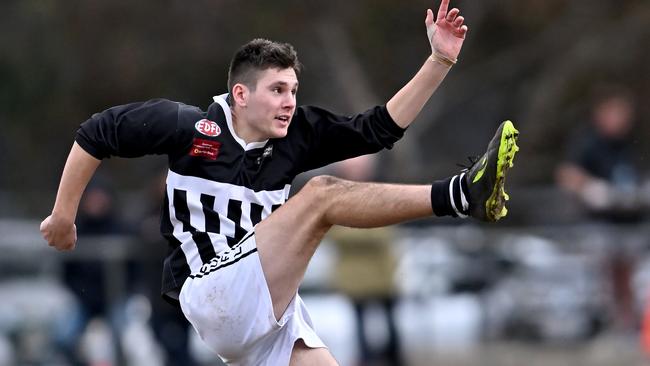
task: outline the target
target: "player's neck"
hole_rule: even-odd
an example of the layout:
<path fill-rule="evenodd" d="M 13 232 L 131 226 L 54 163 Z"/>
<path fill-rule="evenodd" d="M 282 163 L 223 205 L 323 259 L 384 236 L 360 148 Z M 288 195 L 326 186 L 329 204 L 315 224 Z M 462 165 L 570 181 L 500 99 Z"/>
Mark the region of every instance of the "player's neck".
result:
<path fill-rule="evenodd" d="M 246 117 L 244 113 L 240 113 L 233 109 L 232 114 L 233 129 L 235 134 L 247 144 L 255 142 L 260 142 L 268 139 L 268 137 L 261 136 L 257 129 L 253 128 L 250 122 Z"/>

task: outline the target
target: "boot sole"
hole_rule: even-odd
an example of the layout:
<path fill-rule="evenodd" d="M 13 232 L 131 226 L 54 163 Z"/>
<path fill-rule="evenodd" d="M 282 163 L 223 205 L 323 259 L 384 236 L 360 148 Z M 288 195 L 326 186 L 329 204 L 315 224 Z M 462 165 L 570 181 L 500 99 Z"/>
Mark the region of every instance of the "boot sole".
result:
<path fill-rule="evenodd" d="M 519 133 L 510 120 L 505 122 L 501 135 L 501 139 L 499 147 L 496 174 L 496 178 L 492 193 L 486 202 L 486 207 L 487 219 L 490 221 L 497 221 L 507 215 L 506 201 L 510 199 L 504 188 L 507 172 L 513 165 L 515 154 L 520 150 L 516 143 Z"/>

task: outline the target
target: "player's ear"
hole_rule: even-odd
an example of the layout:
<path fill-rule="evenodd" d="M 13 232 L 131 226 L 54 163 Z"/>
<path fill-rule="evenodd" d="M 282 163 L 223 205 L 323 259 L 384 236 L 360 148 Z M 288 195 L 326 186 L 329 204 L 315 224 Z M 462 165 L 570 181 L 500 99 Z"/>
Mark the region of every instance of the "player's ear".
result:
<path fill-rule="evenodd" d="M 250 94 L 250 90 L 245 84 L 238 83 L 233 86 L 232 91 L 232 99 L 235 105 L 241 107 L 247 107 L 248 98 Z"/>

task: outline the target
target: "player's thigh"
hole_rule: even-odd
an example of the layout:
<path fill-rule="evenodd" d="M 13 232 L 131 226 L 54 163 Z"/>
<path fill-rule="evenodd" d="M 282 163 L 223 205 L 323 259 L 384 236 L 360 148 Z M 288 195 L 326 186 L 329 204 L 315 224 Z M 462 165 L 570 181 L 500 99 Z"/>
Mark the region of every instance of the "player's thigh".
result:
<path fill-rule="evenodd" d="M 264 256 L 269 251 L 274 258 L 283 257 L 291 259 L 289 266 L 295 265 L 304 266 L 311 258 L 315 249 L 331 226 L 325 219 L 325 214 L 336 185 L 337 180 L 331 177 L 324 177 L 320 176 L 311 179 L 298 193 L 256 226 L 255 230 L 259 253 Z M 277 267 L 285 267 L 287 263 L 283 263 Z"/>
<path fill-rule="evenodd" d="M 318 245 L 329 228 L 323 221 L 322 212 L 313 205 L 318 205 L 318 201 L 315 197 L 314 187 L 306 187 L 255 227 L 257 247 L 263 269 L 274 306 L 276 317 L 280 316 L 297 291 L 308 264 Z"/>
<path fill-rule="evenodd" d="M 290 366 L 338 366 L 337 362 L 327 348 L 310 348 L 306 346 L 304 342 L 301 339 L 295 342 L 290 361 Z"/>

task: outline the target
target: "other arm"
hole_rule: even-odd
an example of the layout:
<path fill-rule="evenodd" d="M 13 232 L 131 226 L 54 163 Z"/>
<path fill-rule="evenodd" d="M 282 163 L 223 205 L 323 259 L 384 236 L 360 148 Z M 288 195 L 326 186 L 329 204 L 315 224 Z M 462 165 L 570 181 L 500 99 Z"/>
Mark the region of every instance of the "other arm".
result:
<path fill-rule="evenodd" d="M 73 250 L 76 242 L 76 228 L 74 224 L 79 203 L 84 190 L 103 158 L 111 156 L 134 157 L 150 154 L 162 154 L 173 153 L 176 148 L 180 146 L 178 124 L 178 103 L 164 100 L 155 100 L 142 103 L 135 103 L 111 108 L 95 115 L 81 125 L 65 165 L 52 213 L 41 223 L 40 231 L 49 245 L 59 250 Z"/>
<path fill-rule="evenodd" d="M 40 224 L 40 230 L 43 236 L 49 245 L 59 250 L 70 250 L 74 249 L 77 237 L 76 234 L 76 227 L 74 224 L 80 199 L 85 188 L 101 161 L 95 158 L 84 150 L 75 141 L 67 159 L 59 186 L 55 203 L 52 213 Z"/>
<path fill-rule="evenodd" d="M 432 54 L 412 79 L 388 101 L 386 106 L 391 117 L 402 128 L 408 127 L 422 109 L 425 104 L 442 82 L 459 55 L 468 29 L 464 22 L 464 17 L 459 15 L 460 11 L 456 8 L 448 11 L 449 0 L 442 0 L 435 21 L 431 9 L 427 9 L 427 15 L 425 21 L 428 38 L 431 46 Z"/>

